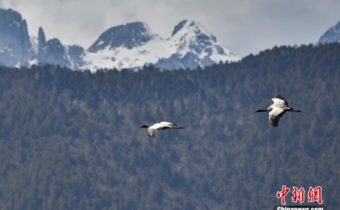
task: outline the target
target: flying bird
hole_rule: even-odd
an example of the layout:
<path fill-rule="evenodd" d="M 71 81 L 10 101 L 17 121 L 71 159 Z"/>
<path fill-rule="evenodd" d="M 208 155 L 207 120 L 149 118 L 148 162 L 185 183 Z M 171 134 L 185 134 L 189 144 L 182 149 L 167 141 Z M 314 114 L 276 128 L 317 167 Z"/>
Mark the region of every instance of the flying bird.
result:
<path fill-rule="evenodd" d="M 301 112 L 300 110 L 296 110 L 288 106 L 288 102 L 281 96 L 279 94 L 276 98 L 272 98 L 273 104 L 271 105 L 266 109 L 259 109 L 255 111 L 258 112 L 268 112 L 269 114 L 269 121 L 273 127 L 277 127 L 280 119 L 286 112 Z"/>
<path fill-rule="evenodd" d="M 150 138 L 154 138 L 158 130 L 173 129 L 183 129 L 183 127 L 177 126 L 175 123 L 162 121 L 163 122 L 156 123 L 150 126 L 145 124 L 139 127 L 142 128 L 147 128 L 147 133 Z"/>

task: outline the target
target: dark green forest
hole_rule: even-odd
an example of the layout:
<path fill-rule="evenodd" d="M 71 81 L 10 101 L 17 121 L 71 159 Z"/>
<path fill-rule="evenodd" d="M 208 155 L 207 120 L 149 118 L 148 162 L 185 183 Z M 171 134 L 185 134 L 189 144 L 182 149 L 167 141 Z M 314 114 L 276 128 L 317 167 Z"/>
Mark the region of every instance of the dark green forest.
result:
<path fill-rule="evenodd" d="M 131 71 L 100 70 L 96 73 L 73 71 L 55 66 L 37 66 L 19 69 L 0 67 L 0 209 L 5 210 L 181 210 L 228 210 L 271 209 L 281 201 L 275 197 L 282 185 L 304 187 L 322 185 L 324 205 L 328 210 L 340 209 L 340 96 L 340 44 L 318 46 L 278 47 L 248 56 L 238 63 L 220 64 L 198 70 L 159 71 L 151 66 L 137 72 Z M 255 114 L 257 108 L 267 108 L 278 94 L 284 96 L 293 108 L 302 109 L 302 113 L 288 113 L 281 119 L 277 129 L 269 125 L 267 113 Z M 175 122 L 186 129 L 160 132 L 155 139 L 149 139 L 140 125 L 164 120 Z M 288 205 L 291 196 L 287 196 Z"/>

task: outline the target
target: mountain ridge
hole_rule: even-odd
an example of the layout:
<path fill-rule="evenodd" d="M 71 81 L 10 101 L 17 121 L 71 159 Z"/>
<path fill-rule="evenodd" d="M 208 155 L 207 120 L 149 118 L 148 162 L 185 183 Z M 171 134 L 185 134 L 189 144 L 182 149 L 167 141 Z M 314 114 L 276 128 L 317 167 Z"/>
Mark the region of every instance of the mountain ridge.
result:
<path fill-rule="evenodd" d="M 152 34 L 151 29 L 146 23 L 140 22 L 130 22 L 122 25 L 114 26 L 103 32 L 99 37 L 88 49 L 89 52 L 96 52 L 101 49 L 102 51 L 104 46 L 109 46 L 110 48 L 125 47 L 129 49 L 140 46 L 153 39 L 156 34 Z"/>
<path fill-rule="evenodd" d="M 175 26 L 171 34 L 168 38 L 164 38 L 152 31 L 148 24 L 138 21 L 114 26 L 102 32 L 89 48 L 85 50 L 82 46 L 69 45 L 65 45 L 57 38 L 47 39 L 44 30 L 40 27 L 36 37 L 29 35 L 26 20 L 22 18 L 20 13 L 11 9 L 0 9 L 0 34 L 3 40 L 0 44 L 0 64 L 11 67 L 16 66 L 16 67 L 45 64 L 52 64 L 76 70 L 88 70 L 95 71 L 98 69 L 139 69 L 146 65 L 153 65 L 162 70 L 203 68 L 210 65 L 221 62 L 229 62 L 238 61 L 239 57 L 235 56 L 227 49 L 217 42 L 216 37 L 206 31 L 202 25 L 192 20 L 182 20 Z M 19 28 L 15 30 L 12 28 Z"/>
<path fill-rule="evenodd" d="M 88 50 L 89 53 L 85 59 L 89 65 L 85 66 L 90 69 L 99 68 L 106 68 L 109 66 L 113 66 L 118 69 L 127 68 L 139 68 L 145 65 L 154 65 L 161 69 L 184 69 L 186 68 L 193 69 L 210 65 L 221 62 L 230 62 L 239 60 L 237 56 L 232 55 L 230 51 L 222 47 L 217 41 L 216 37 L 206 31 L 202 25 L 192 20 L 183 20 L 175 26 L 172 33 L 168 38 L 164 38 L 153 32 L 147 24 L 140 22 L 134 22 L 113 27 L 103 32 L 95 42 Z M 124 34 L 128 33 L 127 39 L 132 41 L 127 42 L 120 37 L 116 40 L 112 40 L 112 37 L 116 37 L 117 31 L 123 31 Z M 125 43 L 133 43 L 133 45 L 128 45 Z M 132 37 L 135 33 L 138 37 Z M 137 29 L 132 27 L 136 25 Z M 107 34 L 115 34 L 110 36 Z M 133 38 L 138 38 L 137 41 Z M 96 53 L 95 55 L 90 53 Z"/>

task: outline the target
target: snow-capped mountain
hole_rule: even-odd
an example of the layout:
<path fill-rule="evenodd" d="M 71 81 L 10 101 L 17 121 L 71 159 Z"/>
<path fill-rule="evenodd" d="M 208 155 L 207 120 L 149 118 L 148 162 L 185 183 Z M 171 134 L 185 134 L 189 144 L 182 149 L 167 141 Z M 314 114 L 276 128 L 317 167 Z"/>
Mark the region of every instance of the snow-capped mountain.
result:
<path fill-rule="evenodd" d="M 116 69 L 120 70 L 129 68 L 138 69 L 146 65 L 153 65 L 161 69 L 193 69 L 197 67 L 202 67 L 221 62 L 232 61 L 237 61 L 239 58 L 231 54 L 230 51 L 224 48 L 217 42 L 216 37 L 211 34 L 200 24 L 194 21 L 184 20 L 177 24 L 174 28 L 172 33 L 168 38 L 164 38 L 153 32 L 147 24 L 142 22 L 135 22 L 117 26 L 111 28 L 102 33 L 96 41 L 86 50 L 80 46 L 74 45 L 64 45 L 58 38 L 46 39 L 44 30 L 40 27 L 37 36 L 29 36 L 26 22 L 19 13 L 10 9 L 0 9 L 0 65 L 15 67 L 45 64 L 57 65 L 70 68 L 76 70 L 84 70 L 89 69 L 92 71 L 99 69 Z"/>
<path fill-rule="evenodd" d="M 86 65 L 85 68 L 93 69 L 104 68 L 113 68 L 117 69 L 130 68 L 138 68 L 148 64 L 154 64 L 162 57 L 170 55 L 170 52 L 166 52 L 167 48 L 165 40 L 158 35 L 152 32 L 150 28 L 147 24 L 139 22 L 135 22 L 122 25 L 116 26 L 109 29 L 100 35 L 98 39 L 94 43 L 87 51 L 85 58 Z"/>
<path fill-rule="evenodd" d="M 170 49 L 174 49 L 175 52 L 168 57 L 164 57 L 159 60 L 156 64 L 159 68 L 164 69 L 182 69 L 187 68 L 191 69 L 195 68 L 199 66 L 202 67 L 211 65 L 216 63 L 229 61 L 227 62 L 236 61 L 240 59 L 233 55 L 232 55 L 230 51 L 224 48 L 217 42 L 216 37 L 211 34 L 207 31 L 204 28 L 201 24 L 194 21 L 187 20 L 183 20 L 175 26 L 171 35 L 167 40 Z"/>
<path fill-rule="evenodd" d="M 193 69 L 199 66 L 202 67 L 214 64 L 214 63 L 230 61 L 237 61 L 239 58 L 231 54 L 228 50 L 223 48 L 217 41 L 215 37 L 206 31 L 202 25 L 193 21 L 185 20 L 176 25 L 170 37 L 165 39 L 154 33 L 147 24 L 140 22 L 129 23 L 125 25 L 120 25 L 109 29 L 100 35 L 99 37 L 89 49 L 84 61 L 88 64 L 83 67 L 91 69 L 106 68 L 124 69 L 122 68 L 139 68 L 145 65 L 154 65 L 162 69 L 182 69 L 186 68 Z"/>
<path fill-rule="evenodd" d="M 324 33 L 320 38 L 318 43 L 323 44 L 329 43 L 338 42 L 340 43 L 340 21 L 335 25 L 333 26 Z"/>

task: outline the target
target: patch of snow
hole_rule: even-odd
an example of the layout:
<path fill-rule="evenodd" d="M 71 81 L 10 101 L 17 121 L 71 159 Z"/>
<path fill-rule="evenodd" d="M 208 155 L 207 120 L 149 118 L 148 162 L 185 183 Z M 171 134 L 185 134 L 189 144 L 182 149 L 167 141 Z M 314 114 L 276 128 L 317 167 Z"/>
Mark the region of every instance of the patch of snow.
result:
<path fill-rule="evenodd" d="M 115 68 L 119 70 L 126 68 L 140 68 L 147 64 L 153 64 L 157 62 L 160 58 L 169 57 L 175 52 L 174 48 L 168 48 L 168 42 L 159 37 L 155 37 L 153 40 L 148 42 L 141 46 L 130 49 L 124 47 L 120 47 L 112 49 L 108 46 L 103 50 L 101 50 L 95 53 L 87 52 L 84 59 L 87 64 L 84 68 L 93 71 L 97 69 L 104 68 Z"/>
<path fill-rule="evenodd" d="M 36 65 L 38 64 L 38 60 L 35 58 L 36 59 L 32 59 L 28 61 L 29 65 L 29 66 Z"/>

